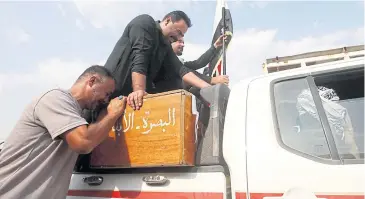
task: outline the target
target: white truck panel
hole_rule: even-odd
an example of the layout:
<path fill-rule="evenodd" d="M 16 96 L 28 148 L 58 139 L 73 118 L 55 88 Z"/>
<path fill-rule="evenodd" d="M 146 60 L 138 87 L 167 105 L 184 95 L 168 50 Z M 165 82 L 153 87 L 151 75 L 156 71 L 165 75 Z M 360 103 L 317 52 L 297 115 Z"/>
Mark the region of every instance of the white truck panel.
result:
<path fill-rule="evenodd" d="M 247 158 L 248 179 L 249 189 L 249 193 L 282 193 L 294 188 L 302 188 L 319 195 L 334 194 L 363 195 L 362 191 L 365 186 L 364 180 L 365 176 L 364 170 L 365 168 L 363 164 L 345 165 L 331 165 L 317 162 L 292 153 L 278 145 L 274 129 L 274 119 L 271 110 L 270 84 L 272 79 L 267 77 L 251 82 L 249 90 L 247 109 L 247 144 L 246 148 L 248 153 Z M 339 64 L 333 65 L 328 64 L 328 69 L 340 66 Z M 353 65 L 361 61 L 354 61 L 350 64 L 348 63 L 342 66 Z M 313 71 L 321 69 L 317 67 L 312 69 Z M 278 72 L 276 76 L 280 76 Z"/>
<path fill-rule="evenodd" d="M 105 191 L 112 192 L 116 195 L 116 192 L 126 193 L 127 192 L 133 192 L 135 196 L 132 198 L 139 198 L 139 193 L 149 193 L 154 192 L 161 193 L 198 193 L 200 197 L 203 193 L 220 195 L 222 199 L 226 191 L 225 185 L 226 181 L 224 174 L 220 172 L 211 172 L 207 173 L 203 172 L 198 172 L 196 173 L 158 173 L 158 175 L 166 177 L 169 181 L 167 184 L 160 186 L 148 186 L 142 179 L 144 176 L 157 175 L 156 173 L 116 174 L 74 174 L 72 177 L 69 189 L 69 195 L 66 199 L 74 199 L 78 198 L 83 199 L 82 195 L 91 197 L 90 195 Z M 91 186 L 83 182 L 83 177 L 89 177 L 92 176 L 101 176 L 105 179 L 102 184 L 97 186 Z M 73 196 L 72 192 L 81 196 Z M 179 197 L 171 197 L 175 199 Z M 98 198 L 97 196 L 92 198 Z M 203 196 L 202 198 L 207 198 Z"/>
<path fill-rule="evenodd" d="M 251 79 L 246 80 L 242 81 L 232 87 L 229 101 L 227 105 L 224 130 L 223 147 L 223 154 L 227 163 L 230 173 L 232 192 L 232 198 L 236 198 L 236 193 L 238 192 L 247 193 L 246 166 L 246 141 L 245 137 L 246 119 L 246 103 L 247 91 L 249 83 Z"/>

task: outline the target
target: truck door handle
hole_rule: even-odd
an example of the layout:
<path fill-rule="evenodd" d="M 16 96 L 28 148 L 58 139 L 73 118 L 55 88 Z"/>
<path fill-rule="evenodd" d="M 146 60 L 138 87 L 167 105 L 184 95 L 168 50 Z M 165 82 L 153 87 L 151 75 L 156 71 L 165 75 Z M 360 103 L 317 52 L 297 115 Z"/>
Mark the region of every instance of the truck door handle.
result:
<path fill-rule="evenodd" d="M 165 176 L 157 175 L 153 175 L 155 176 L 149 175 L 151 176 L 144 176 L 142 179 L 146 184 L 151 186 L 155 185 L 156 186 L 160 186 L 165 184 L 169 181 Z"/>
<path fill-rule="evenodd" d="M 91 177 L 87 177 L 83 178 L 83 182 L 86 183 L 91 186 L 97 186 L 102 184 L 103 182 L 103 177 L 99 176 L 89 176 Z"/>

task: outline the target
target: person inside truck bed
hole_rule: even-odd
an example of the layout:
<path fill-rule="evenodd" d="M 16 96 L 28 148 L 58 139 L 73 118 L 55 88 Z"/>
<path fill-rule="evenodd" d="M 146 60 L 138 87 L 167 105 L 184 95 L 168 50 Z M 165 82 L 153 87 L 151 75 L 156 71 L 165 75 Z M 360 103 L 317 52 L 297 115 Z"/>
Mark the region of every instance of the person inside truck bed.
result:
<path fill-rule="evenodd" d="M 143 103 L 143 96 L 153 89 L 152 83 L 172 74 L 178 74 L 182 79 L 190 84 L 200 88 L 211 86 L 196 76 L 191 69 L 184 67 L 172 50 L 171 46 L 171 42 L 175 41 L 182 38 L 192 24 L 188 16 L 182 11 L 172 11 L 166 15 L 161 21 L 156 21 L 150 16 L 146 14 L 140 15 L 131 20 L 127 25 L 121 37 L 116 44 L 106 62 L 105 67 L 109 69 L 114 75 L 116 79 L 116 89 L 112 96 L 128 95 L 127 103 L 135 110 L 139 110 Z"/>
<path fill-rule="evenodd" d="M 218 49 L 223 45 L 222 39 L 224 38 L 222 34 L 217 40 L 207 51 L 196 60 L 192 61 L 185 61 L 183 58 L 179 57 L 180 61 L 184 64 L 184 66 L 193 70 L 197 70 L 202 68 L 206 66 L 213 59 L 216 54 Z M 165 81 L 155 82 L 154 84 L 156 88 L 157 92 L 162 92 L 170 90 L 185 88 L 184 89 L 189 91 L 190 85 L 184 82 L 178 75 L 173 75 L 175 76 L 169 77 Z M 215 77 L 211 77 L 207 75 L 204 75 L 196 71 L 193 71 L 196 75 L 208 83 L 214 85 L 219 83 L 228 84 L 229 82 L 229 78 L 227 75 L 223 75 Z M 174 52 L 177 56 L 182 56 L 185 44 L 184 42 L 184 38 L 181 38 L 171 44 Z"/>
<path fill-rule="evenodd" d="M 107 137 L 109 131 L 125 110 L 126 102 L 126 98 L 118 97 L 111 100 L 106 109 L 102 110 L 96 122 L 89 124 L 82 116 L 82 109 L 93 109 L 100 105 L 108 102 L 111 94 L 114 90 L 115 86 L 115 81 L 110 71 L 101 66 L 96 65 L 90 67 L 84 71 L 69 90 L 57 89 L 53 89 L 46 92 L 31 102 L 25 109 L 11 133 L 6 140 L 0 155 L 0 198 L 13 199 L 32 199 L 36 198 L 53 199 L 62 199 L 66 198 L 67 193 L 72 173 L 78 154 L 87 154 Z"/>

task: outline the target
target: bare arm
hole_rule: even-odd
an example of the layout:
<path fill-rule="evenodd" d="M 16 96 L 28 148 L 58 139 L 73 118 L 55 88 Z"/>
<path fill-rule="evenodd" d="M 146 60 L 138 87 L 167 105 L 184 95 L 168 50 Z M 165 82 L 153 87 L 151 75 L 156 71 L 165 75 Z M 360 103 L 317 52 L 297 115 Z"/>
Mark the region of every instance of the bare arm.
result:
<path fill-rule="evenodd" d="M 137 72 L 132 72 L 132 81 L 133 91 L 141 90 L 145 91 L 146 87 L 146 76 Z"/>
<path fill-rule="evenodd" d="M 105 115 L 102 119 L 98 119 L 98 121 L 89 125 L 90 126 L 84 125 L 80 126 L 67 132 L 62 135 L 62 137 L 68 144 L 71 149 L 76 152 L 82 154 L 87 154 L 91 152 L 101 141 L 105 139 L 117 119 L 107 115 Z"/>
<path fill-rule="evenodd" d="M 98 118 L 95 124 L 87 126 L 88 122 L 83 118 L 77 105 L 70 93 L 58 89 L 54 89 L 43 95 L 38 101 L 34 108 L 33 116 L 34 120 L 38 120 L 47 130 L 52 139 L 55 140 L 64 139 L 72 150 L 78 153 L 88 153 L 103 140 L 111 129 L 117 118 L 121 116 L 125 109 L 126 99 L 121 100 L 117 98 L 111 100 L 106 110 L 103 111 Z"/>
<path fill-rule="evenodd" d="M 192 72 L 190 72 L 188 73 L 182 77 L 184 81 L 191 85 L 192 85 L 199 88 L 204 88 L 210 86 L 210 84 L 209 84 L 198 77 Z"/>
<path fill-rule="evenodd" d="M 125 109 L 126 99 L 119 100 L 118 98 L 114 98 L 110 103 L 107 110 L 103 110 L 99 116 L 96 122 L 89 125 L 83 125 L 68 131 L 61 136 L 68 144 L 71 149 L 76 152 L 81 154 L 85 154 L 89 153 L 107 137 L 109 132 L 120 116 L 121 116 Z"/>

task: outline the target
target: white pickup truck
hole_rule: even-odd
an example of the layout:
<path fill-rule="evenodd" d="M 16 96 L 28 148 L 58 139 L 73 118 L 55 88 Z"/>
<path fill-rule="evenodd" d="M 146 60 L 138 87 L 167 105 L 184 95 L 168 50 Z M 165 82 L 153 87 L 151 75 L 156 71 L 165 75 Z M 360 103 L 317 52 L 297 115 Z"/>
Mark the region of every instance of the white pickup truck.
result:
<path fill-rule="evenodd" d="M 270 59 L 264 64 L 265 75 L 243 80 L 230 89 L 223 85 L 216 85 L 200 91 L 201 95 L 210 105 L 206 114 L 199 115 L 207 120 L 207 128 L 197 145 L 196 166 L 192 167 L 131 168 L 119 169 L 89 169 L 86 155 L 76 165 L 69 188 L 67 199 L 131 198 L 136 199 L 235 199 L 276 199 L 283 198 L 308 199 L 315 198 L 338 199 L 363 199 L 365 183 L 364 160 L 364 46 L 347 47 L 343 53 L 341 48 L 292 56 Z"/>

